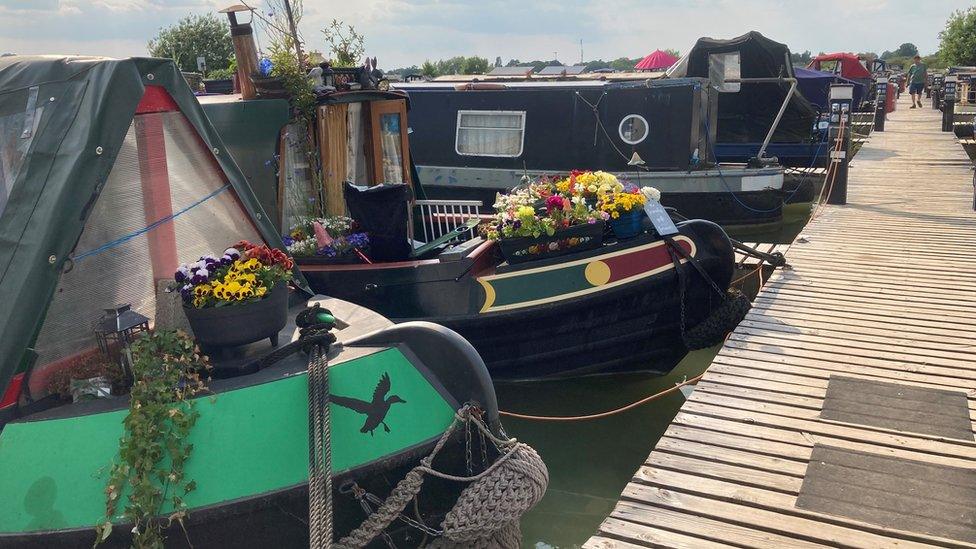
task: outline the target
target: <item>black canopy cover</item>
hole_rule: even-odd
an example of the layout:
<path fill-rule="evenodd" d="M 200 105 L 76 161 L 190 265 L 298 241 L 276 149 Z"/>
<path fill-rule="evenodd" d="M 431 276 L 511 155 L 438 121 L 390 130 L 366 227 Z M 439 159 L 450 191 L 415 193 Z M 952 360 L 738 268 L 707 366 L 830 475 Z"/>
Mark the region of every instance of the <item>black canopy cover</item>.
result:
<path fill-rule="evenodd" d="M 719 93 L 717 138 L 719 142 L 731 142 L 750 143 L 763 141 L 790 87 L 788 83 L 743 83 L 739 92 Z M 741 36 L 726 40 L 703 38 L 698 40 L 688 56 L 687 76 L 709 78 L 709 55 L 719 53 L 740 52 L 740 77 L 745 78 L 774 77 L 795 77 L 787 45 L 771 40 L 755 30 Z M 817 113 L 814 107 L 798 93 L 794 93 L 772 140 L 776 142 L 800 142 L 810 140 Z"/>

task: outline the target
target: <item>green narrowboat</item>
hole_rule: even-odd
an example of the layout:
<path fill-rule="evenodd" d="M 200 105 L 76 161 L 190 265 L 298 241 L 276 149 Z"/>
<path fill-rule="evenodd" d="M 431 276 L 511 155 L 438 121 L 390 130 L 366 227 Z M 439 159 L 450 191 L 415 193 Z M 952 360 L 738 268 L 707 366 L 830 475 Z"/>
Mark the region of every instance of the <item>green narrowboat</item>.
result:
<path fill-rule="evenodd" d="M 71 402 L 49 393 L 55 379 L 97 353 L 99 312 L 125 302 L 150 326 L 180 325 L 179 294 L 163 290 L 179 263 L 244 239 L 281 246 L 280 235 L 171 60 L 12 56 L 0 59 L 0 302 L 5 303 L 0 316 L 0 547 L 92 547 L 97 525 L 104 520 L 106 481 L 116 459 L 129 403 L 126 395 Z M 324 304 L 338 320 L 328 358 L 335 537 L 345 536 L 364 521 L 372 497 L 382 499 L 433 448 L 454 423 L 459 409 L 477 408 L 491 434 L 503 438 L 493 389 L 485 365 L 471 345 L 450 329 L 424 322 L 394 324 L 379 314 L 341 300 L 311 295 L 299 272 L 290 291 L 290 321 L 279 334 L 284 343 L 300 339 L 294 317 L 310 303 Z M 208 393 L 195 397 L 199 418 L 188 437 L 194 448 L 185 470 L 198 486 L 184 497 L 189 513 L 182 526 L 169 524 L 167 546 L 254 547 L 308 545 L 309 535 L 309 386 L 306 354 L 293 344 L 274 353 L 266 339 L 216 359 Z M 430 477 L 409 509 L 410 521 L 397 521 L 381 535 L 408 545 L 419 545 L 435 534 L 465 485 Z M 481 438 L 468 443 L 459 435 L 449 437 L 433 467 L 460 476 L 470 475 L 470 455 L 499 455 Z M 118 523 L 104 545 L 114 547 L 129 544 L 131 525 Z M 164 518 L 172 510 L 164 505 L 158 513 Z"/>

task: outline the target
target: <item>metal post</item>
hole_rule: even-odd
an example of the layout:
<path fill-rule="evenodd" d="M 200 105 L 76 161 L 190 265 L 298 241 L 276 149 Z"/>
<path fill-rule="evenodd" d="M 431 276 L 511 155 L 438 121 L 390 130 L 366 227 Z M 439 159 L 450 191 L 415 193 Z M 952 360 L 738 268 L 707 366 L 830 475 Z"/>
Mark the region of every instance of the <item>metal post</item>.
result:
<path fill-rule="evenodd" d="M 851 120 L 850 116 L 853 99 L 853 85 L 831 85 L 830 92 L 830 119 L 828 129 L 828 143 L 830 147 L 830 160 L 835 171 L 834 176 L 825 184 L 829 185 L 828 204 L 838 204 L 842 205 L 847 203 L 847 195 L 849 155 L 851 140 Z"/>
<path fill-rule="evenodd" d="M 931 98 L 932 87 L 934 82 L 934 78 L 932 74 L 928 74 L 926 78 L 925 97 L 927 98 Z"/>
<path fill-rule="evenodd" d="M 942 123 L 941 131 L 945 132 L 953 132 L 954 113 L 957 91 L 957 75 L 946 75 L 943 88 Z"/>
<path fill-rule="evenodd" d="M 885 77 L 879 77 L 876 81 L 876 105 L 874 121 L 874 131 L 883 132 L 885 127 L 886 114 L 887 110 L 888 79 Z"/>
<path fill-rule="evenodd" d="M 939 110 L 940 106 L 942 88 L 944 81 L 944 75 L 938 74 L 933 76 L 933 87 L 931 95 L 932 103 L 932 110 Z"/>
<path fill-rule="evenodd" d="M 292 8 L 289 0 L 283 0 L 289 25 L 297 56 L 297 60 L 300 68 L 304 74 L 305 68 L 305 59 L 303 55 Z"/>

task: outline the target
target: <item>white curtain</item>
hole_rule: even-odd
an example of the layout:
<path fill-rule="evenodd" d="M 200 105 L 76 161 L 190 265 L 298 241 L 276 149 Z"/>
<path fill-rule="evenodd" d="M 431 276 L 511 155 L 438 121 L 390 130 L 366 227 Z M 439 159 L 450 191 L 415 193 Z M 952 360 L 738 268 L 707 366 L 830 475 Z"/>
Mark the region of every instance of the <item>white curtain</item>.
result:
<path fill-rule="evenodd" d="M 459 118 L 456 145 L 458 153 L 470 155 L 503 156 L 517 156 L 521 154 L 522 140 L 524 128 L 524 115 L 520 113 L 461 113 Z"/>

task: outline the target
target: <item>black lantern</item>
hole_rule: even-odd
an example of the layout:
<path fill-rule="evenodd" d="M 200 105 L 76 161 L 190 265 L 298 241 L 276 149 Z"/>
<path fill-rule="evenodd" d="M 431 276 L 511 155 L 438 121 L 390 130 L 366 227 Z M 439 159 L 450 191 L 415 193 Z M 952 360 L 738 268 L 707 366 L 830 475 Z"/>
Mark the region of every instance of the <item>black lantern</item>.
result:
<path fill-rule="evenodd" d="M 120 304 L 113 308 L 104 308 L 104 313 L 97 323 L 94 332 L 100 351 L 107 357 L 120 364 L 126 375 L 131 376 L 132 359 L 129 345 L 142 333 L 149 332 L 149 319 L 131 309 L 131 304 Z"/>

